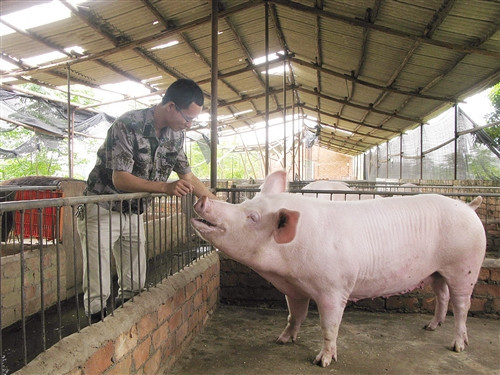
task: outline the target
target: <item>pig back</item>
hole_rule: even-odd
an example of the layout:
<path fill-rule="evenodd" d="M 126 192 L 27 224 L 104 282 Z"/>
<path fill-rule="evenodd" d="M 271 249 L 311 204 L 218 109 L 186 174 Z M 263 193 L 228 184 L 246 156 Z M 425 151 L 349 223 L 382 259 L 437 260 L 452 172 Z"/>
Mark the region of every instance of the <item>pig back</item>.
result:
<path fill-rule="evenodd" d="M 348 280 L 356 286 L 358 299 L 396 293 L 414 288 L 425 278 L 436 272 L 446 272 L 462 263 L 471 268 L 479 269 L 485 252 L 485 237 L 483 227 L 475 212 L 462 202 L 438 195 L 429 194 L 416 196 L 353 202 L 332 202 L 303 198 L 296 205 L 301 214 L 296 246 L 302 249 L 300 253 L 308 267 L 300 266 L 304 269 L 328 271 L 330 282 L 338 282 L 338 279 Z"/>

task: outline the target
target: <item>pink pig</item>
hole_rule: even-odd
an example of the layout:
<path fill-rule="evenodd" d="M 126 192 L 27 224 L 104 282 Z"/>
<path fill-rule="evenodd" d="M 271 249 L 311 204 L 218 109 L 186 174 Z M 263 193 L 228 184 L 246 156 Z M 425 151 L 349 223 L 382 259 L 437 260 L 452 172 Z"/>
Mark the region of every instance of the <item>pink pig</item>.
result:
<path fill-rule="evenodd" d="M 202 197 L 193 207 L 201 218 L 192 218 L 192 225 L 200 236 L 234 259 L 252 268 L 285 294 L 289 310 L 288 324 L 277 340 L 279 344 L 296 340 L 299 329 L 307 314 L 310 299 L 316 301 L 320 315 L 320 322 L 324 340 L 322 348 L 313 363 L 327 367 L 332 359 L 337 360 L 336 342 L 340 324 L 347 301 L 401 294 L 430 283 L 437 297 L 434 316 L 425 328 L 432 331 L 445 321 L 449 299 L 453 302 L 455 326 L 453 349 L 460 353 L 468 343 L 466 320 L 470 304 L 470 298 L 484 258 L 486 243 L 484 228 L 474 211 L 483 199 L 478 196 L 469 206 L 460 201 L 438 195 L 422 195 L 349 202 L 333 202 L 284 192 L 287 184 L 285 172 L 275 172 L 267 177 L 258 195 L 253 199 L 235 205 Z"/>

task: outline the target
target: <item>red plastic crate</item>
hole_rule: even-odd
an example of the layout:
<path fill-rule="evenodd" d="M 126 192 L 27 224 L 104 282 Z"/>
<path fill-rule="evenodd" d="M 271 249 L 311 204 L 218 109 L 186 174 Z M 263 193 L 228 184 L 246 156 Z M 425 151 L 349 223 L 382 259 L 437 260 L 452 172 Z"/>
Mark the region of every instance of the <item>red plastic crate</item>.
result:
<path fill-rule="evenodd" d="M 41 210 L 42 218 L 42 238 L 49 240 L 54 240 L 56 236 L 56 231 L 57 219 L 56 217 L 57 211 L 55 207 L 49 207 Z M 39 209 L 27 209 L 24 214 L 24 238 L 30 238 L 32 237 L 40 239 L 39 219 L 40 211 Z M 53 198 L 59 198 L 63 196 L 62 191 L 58 190 L 47 190 L 43 191 L 37 190 L 31 190 L 27 191 L 17 191 L 15 200 L 35 200 Z M 21 212 L 16 210 L 14 221 L 15 222 L 14 233 L 17 237 L 21 235 Z M 59 212 L 60 214 L 60 220 L 62 217 L 62 207 Z M 61 219 L 58 223 L 62 224 Z"/>

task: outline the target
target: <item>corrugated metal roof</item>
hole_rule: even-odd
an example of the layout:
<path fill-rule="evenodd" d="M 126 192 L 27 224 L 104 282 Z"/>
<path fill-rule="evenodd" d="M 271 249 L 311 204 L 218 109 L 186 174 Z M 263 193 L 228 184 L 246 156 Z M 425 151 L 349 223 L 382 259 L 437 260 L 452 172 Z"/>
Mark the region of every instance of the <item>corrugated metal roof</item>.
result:
<path fill-rule="evenodd" d="M 499 2 L 458 0 L 343 0 L 269 0 L 269 52 L 287 52 L 287 114 L 291 114 L 292 96 L 296 112 L 318 118 L 320 122 L 320 145 L 345 154 L 356 155 L 413 127 L 468 96 L 500 81 L 500 6 Z M 13 84 L 25 82 L 22 76 L 50 86 L 67 85 L 67 65 L 71 70 L 71 82 L 97 86 L 129 80 L 143 81 L 150 90 L 161 94 L 176 78 L 187 77 L 199 82 L 207 96 L 206 108 L 210 107 L 211 49 L 211 2 L 162 0 L 87 1 L 75 6 L 60 0 L 71 12 L 71 18 L 1 36 L 1 58 L 18 66 L 17 71 L 3 72 L 2 77 L 15 77 Z M 228 115 L 250 110 L 250 112 L 220 123 L 220 131 L 242 130 L 264 120 L 266 104 L 264 65 L 254 66 L 254 59 L 265 55 L 265 2 L 257 0 L 219 0 L 218 73 L 218 115 Z M 284 104 L 282 75 L 270 75 L 270 118 L 282 116 Z M 24 63 L 29 57 L 77 45 L 84 49 L 83 55 L 65 53 L 67 57 L 35 67 Z M 1 16 L 46 1 L 17 1 L 3 0 L 0 4 Z M 151 48 L 176 40 L 180 43 L 171 47 L 155 50 Z M 270 63 L 271 67 L 284 65 L 282 60 Z"/>

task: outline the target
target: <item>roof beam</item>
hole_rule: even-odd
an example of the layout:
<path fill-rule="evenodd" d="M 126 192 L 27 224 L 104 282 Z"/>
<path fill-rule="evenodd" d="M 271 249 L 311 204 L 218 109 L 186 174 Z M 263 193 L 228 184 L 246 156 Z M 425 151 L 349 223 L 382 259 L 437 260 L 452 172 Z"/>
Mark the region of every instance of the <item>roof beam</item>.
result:
<path fill-rule="evenodd" d="M 423 43 L 445 48 L 469 54 L 478 54 L 500 58 L 500 52 L 482 49 L 474 46 L 462 45 L 435 40 L 429 38 L 425 36 L 415 35 L 380 25 L 373 24 L 356 18 L 352 18 L 332 12 L 318 9 L 289 0 L 268 0 L 271 2 L 282 6 L 286 6 L 292 9 L 315 15 L 319 15 L 323 17 L 333 19 L 337 21 L 349 24 L 354 26 L 365 27 L 369 29 L 396 36 L 411 40 L 418 41 Z"/>
<path fill-rule="evenodd" d="M 325 99 L 341 104 L 353 107 L 359 109 L 370 110 L 375 113 L 383 115 L 389 116 L 403 120 L 409 121 L 414 123 L 419 122 L 423 122 L 418 118 L 405 116 L 398 114 L 394 112 L 389 112 L 369 107 L 371 106 L 366 106 L 350 102 L 345 99 L 340 99 L 336 98 L 308 89 L 300 87 L 296 90 L 312 95 L 318 95 Z M 384 128 L 378 128 L 381 130 L 385 130 Z"/>
<path fill-rule="evenodd" d="M 26 70 L 10 72 L 3 75 L 6 77 L 11 77 L 20 75 L 29 74 L 32 72 L 38 72 L 51 69 L 69 64 L 71 65 L 87 61 L 91 61 L 120 52 L 124 50 L 131 49 L 156 40 L 161 40 L 178 33 L 211 22 L 211 16 L 209 15 L 164 31 L 159 33 L 136 40 L 124 41 L 118 46 L 92 54 L 76 57 L 63 61 L 49 64 Z M 264 0 L 249 0 L 249 1 L 225 10 L 219 13 L 219 19 L 224 18 L 230 15 L 262 4 Z"/>
<path fill-rule="evenodd" d="M 440 8 L 434 15 L 431 22 L 430 21 L 423 32 L 424 37 L 431 38 L 434 32 L 446 17 L 451 10 L 452 7 L 455 0 L 444 0 L 443 4 Z M 421 45 L 423 41 L 417 40 L 413 44 L 401 62 L 385 85 L 390 88 L 396 81 L 416 51 Z M 382 92 L 375 101 L 373 105 L 378 105 L 384 100 L 388 93 L 389 92 Z M 398 110 L 402 110 L 407 105 L 411 98 L 407 98 L 399 107 Z M 425 86 L 424 88 L 419 90 L 419 95 L 426 90 Z M 391 119 L 387 118 L 382 122 L 385 123 Z M 366 118 L 370 112 L 366 112 L 364 118 Z"/>
<path fill-rule="evenodd" d="M 299 65 L 308 67 L 312 69 L 319 70 L 330 75 L 343 79 L 354 82 L 358 84 L 385 92 L 399 94 L 407 96 L 415 97 L 423 99 L 435 100 L 440 102 L 444 102 L 455 103 L 456 99 L 452 98 L 421 94 L 421 93 L 397 89 L 389 86 L 383 86 L 368 82 L 368 81 L 361 80 L 352 75 L 346 74 L 319 66 L 317 64 L 305 61 L 295 57 L 291 57 L 290 59 L 292 63 L 295 63 Z"/>

